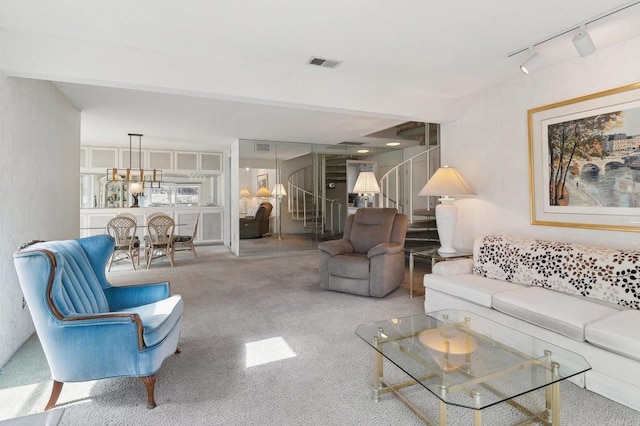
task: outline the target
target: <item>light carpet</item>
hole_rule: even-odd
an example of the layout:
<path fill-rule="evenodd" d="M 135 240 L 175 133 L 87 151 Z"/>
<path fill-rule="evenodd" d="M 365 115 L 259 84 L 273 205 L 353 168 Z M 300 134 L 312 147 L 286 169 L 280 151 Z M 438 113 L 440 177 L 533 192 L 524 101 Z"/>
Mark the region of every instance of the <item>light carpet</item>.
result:
<path fill-rule="evenodd" d="M 402 287 L 382 300 L 326 291 L 319 289 L 317 251 L 284 255 L 236 258 L 223 247 L 198 247 L 198 260 L 188 252 L 177 254 L 174 269 L 166 263 L 155 264 L 151 270 L 132 271 L 126 262 L 118 266 L 107 276 L 114 285 L 170 280 L 174 293 L 181 293 L 185 302 L 184 324 L 179 346 L 182 352 L 167 359 L 160 371 L 156 391 L 157 409 L 147 410 L 144 384 L 137 379 L 123 378 L 65 385 L 57 405 L 66 408 L 61 425 L 416 425 L 423 424 L 400 401 L 387 394 L 377 403 L 371 393 L 372 349 L 353 333 L 359 323 L 423 313 L 423 297 L 409 299 L 407 289 Z M 51 384 L 47 364 L 37 338 L 33 335 L 0 372 L 0 419 L 41 411 L 49 395 Z M 563 425 L 640 425 L 640 413 L 567 383 L 562 383 L 561 419 Z M 504 403 L 483 412 L 484 425 L 497 425 L 514 420 L 515 416 Z M 425 391 L 414 388 L 410 393 L 437 419 L 437 400 Z M 449 425 L 472 425 L 471 411 L 452 407 L 449 411 Z M 525 399 L 539 403 L 542 397 L 539 392 Z M 258 363 L 276 355 L 282 357 L 263 364 Z M 280 352 L 271 353 L 275 343 L 280 345 Z"/>

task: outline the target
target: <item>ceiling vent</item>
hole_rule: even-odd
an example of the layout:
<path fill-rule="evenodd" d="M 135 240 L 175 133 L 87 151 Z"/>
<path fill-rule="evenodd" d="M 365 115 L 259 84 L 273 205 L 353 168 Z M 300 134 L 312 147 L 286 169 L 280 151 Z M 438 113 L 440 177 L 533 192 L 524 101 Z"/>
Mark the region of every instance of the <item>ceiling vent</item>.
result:
<path fill-rule="evenodd" d="M 360 146 L 365 144 L 364 142 L 360 142 L 342 141 L 344 142 L 340 142 L 339 145 Z"/>
<path fill-rule="evenodd" d="M 311 59 L 306 64 L 313 65 L 328 68 L 335 68 L 342 63 L 341 61 L 333 60 L 326 59 L 317 57 L 311 57 Z"/>
<path fill-rule="evenodd" d="M 255 152 L 270 152 L 270 144 L 266 143 L 256 143 L 255 146 Z"/>

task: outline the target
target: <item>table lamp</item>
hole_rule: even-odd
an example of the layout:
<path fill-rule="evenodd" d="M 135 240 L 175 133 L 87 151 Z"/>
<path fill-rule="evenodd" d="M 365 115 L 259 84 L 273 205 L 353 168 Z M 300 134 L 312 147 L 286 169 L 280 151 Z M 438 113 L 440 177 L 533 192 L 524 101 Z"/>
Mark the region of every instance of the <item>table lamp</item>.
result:
<path fill-rule="evenodd" d="M 129 193 L 132 195 L 134 202 L 130 207 L 135 208 L 139 207 L 138 200 L 139 195 L 144 193 L 143 192 L 143 187 L 142 183 L 138 182 L 134 182 L 130 184 L 129 189 Z"/>
<path fill-rule="evenodd" d="M 246 215 L 247 207 L 247 198 L 252 196 L 248 189 L 244 188 L 240 191 L 239 195 L 242 199 L 242 209 L 241 213 Z"/>
<path fill-rule="evenodd" d="M 358 177 L 354 186 L 353 192 L 358 193 L 363 199 L 366 208 L 368 205 L 368 199 L 376 194 L 380 193 L 380 188 L 374 173 L 370 171 L 364 171 L 359 173 Z"/>
<path fill-rule="evenodd" d="M 454 236 L 457 217 L 457 207 L 452 203 L 456 200 L 450 196 L 475 195 L 471 187 L 463 179 L 456 169 L 445 165 L 436 171 L 418 194 L 420 196 L 440 196 L 439 201 L 441 202 L 436 207 L 435 211 L 438 234 L 441 246 L 438 250 L 439 253 L 455 253 L 456 251 L 452 245 Z"/>
<path fill-rule="evenodd" d="M 270 191 L 265 187 L 262 187 L 257 191 L 256 196 L 257 197 L 261 199 L 261 201 L 266 201 L 272 195 Z"/>

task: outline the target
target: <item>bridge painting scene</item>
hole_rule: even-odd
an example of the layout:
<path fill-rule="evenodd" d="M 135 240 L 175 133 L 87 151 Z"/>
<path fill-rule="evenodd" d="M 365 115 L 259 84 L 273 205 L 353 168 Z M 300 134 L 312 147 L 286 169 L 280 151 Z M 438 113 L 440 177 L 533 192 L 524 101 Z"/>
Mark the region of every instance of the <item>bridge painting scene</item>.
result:
<path fill-rule="evenodd" d="M 632 108 L 548 125 L 549 205 L 554 206 L 601 207 L 640 207 L 640 108 Z"/>

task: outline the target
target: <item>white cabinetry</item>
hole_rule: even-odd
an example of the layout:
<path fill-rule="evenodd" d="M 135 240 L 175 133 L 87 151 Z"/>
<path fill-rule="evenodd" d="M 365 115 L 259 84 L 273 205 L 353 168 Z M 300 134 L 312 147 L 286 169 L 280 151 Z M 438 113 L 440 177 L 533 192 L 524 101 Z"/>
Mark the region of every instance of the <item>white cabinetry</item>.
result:
<path fill-rule="evenodd" d="M 160 208 L 155 207 L 131 209 L 133 208 L 80 209 L 80 237 L 95 235 L 106 234 L 106 225 L 110 219 L 121 213 L 131 213 L 135 215 L 138 223 L 137 235 L 142 240 L 146 232 L 146 221 L 150 213 L 161 212 L 172 216 L 178 225 L 175 230 L 175 234 L 186 235 L 192 235 L 196 220 L 199 215 L 199 222 L 195 242 L 201 244 L 223 243 L 223 207 L 177 207 L 173 206 Z"/>
<path fill-rule="evenodd" d="M 156 169 L 165 171 L 170 171 L 174 169 L 173 162 L 173 151 L 148 150 L 148 162 L 146 167 L 149 169 Z"/>
<path fill-rule="evenodd" d="M 132 169 L 142 168 L 142 169 L 146 168 L 146 151 L 140 151 L 140 152 L 136 150 L 130 151 L 127 149 L 120 149 L 120 168 L 134 168 Z"/>
<path fill-rule="evenodd" d="M 149 170 L 161 170 L 165 173 L 181 173 L 188 174 L 201 173 L 209 175 L 222 174 L 222 154 L 211 152 L 196 152 L 150 149 L 139 150 L 124 148 L 82 146 L 80 150 L 80 173 L 96 173 L 105 174 L 107 169 L 117 168 L 124 169 L 129 168 Z"/>
<path fill-rule="evenodd" d="M 218 153 L 200 153 L 199 171 L 205 173 L 210 173 L 212 174 L 221 173 L 222 169 L 222 154 Z"/>
<path fill-rule="evenodd" d="M 208 241 L 223 241 L 223 213 L 222 209 L 211 210 L 204 211 L 201 213 L 202 233 L 202 238 L 203 242 Z"/>
<path fill-rule="evenodd" d="M 178 150 L 175 154 L 175 172 L 193 173 L 198 171 L 199 153 L 195 152 L 178 152 Z"/>
<path fill-rule="evenodd" d="M 118 148 L 96 147 L 88 147 L 85 155 L 85 159 L 88 159 L 85 171 L 81 167 L 81 172 L 106 173 L 107 169 L 115 167 L 119 164 L 118 159 Z M 81 156 L 81 162 L 82 160 L 82 154 Z"/>

